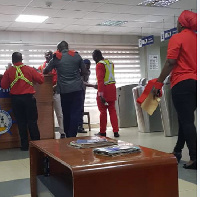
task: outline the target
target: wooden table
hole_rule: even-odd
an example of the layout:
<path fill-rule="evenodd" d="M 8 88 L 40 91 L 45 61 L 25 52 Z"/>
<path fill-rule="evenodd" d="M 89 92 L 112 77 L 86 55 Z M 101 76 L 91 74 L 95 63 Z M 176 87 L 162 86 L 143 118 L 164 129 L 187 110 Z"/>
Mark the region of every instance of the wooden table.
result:
<path fill-rule="evenodd" d="M 76 197 L 178 197 L 178 178 L 177 163 L 176 159 L 173 155 L 144 147 L 141 147 L 141 153 L 135 153 L 119 156 L 112 157 L 94 154 L 92 148 L 84 149 L 78 149 L 69 146 L 70 141 L 80 139 L 81 138 L 66 138 L 57 140 L 55 139 L 35 141 L 30 143 L 30 166 L 31 196 L 33 197 L 37 196 L 37 176 L 43 174 L 43 162 L 44 156 L 49 156 L 50 172 L 50 176 L 53 176 L 57 174 L 62 174 L 69 178 L 73 183 L 73 196 Z M 91 139 L 94 137 L 80 137 L 83 139 Z"/>

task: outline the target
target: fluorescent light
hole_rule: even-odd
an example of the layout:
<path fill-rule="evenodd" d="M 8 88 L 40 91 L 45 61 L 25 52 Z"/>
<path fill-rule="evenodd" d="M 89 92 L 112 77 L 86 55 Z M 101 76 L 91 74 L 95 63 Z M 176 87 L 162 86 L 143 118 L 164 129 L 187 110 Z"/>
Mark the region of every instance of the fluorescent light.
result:
<path fill-rule="evenodd" d="M 108 20 L 99 24 L 96 25 L 98 26 L 120 26 L 128 22 L 129 21 L 116 21 Z"/>
<path fill-rule="evenodd" d="M 157 7 L 166 7 L 170 5 L 179 1 L 180 0 L 146 0 L 138 4 L 140 6 Z"/>
<path fill-rule="evenodd" d="M 45 20 L 49 18 L 48 16 L 44 16 L 34 15 L 19 15 L 16 19 L 15 21 L 18 22 L 24 22 L 37 23 L 41 23 L 45 21 Z"/>

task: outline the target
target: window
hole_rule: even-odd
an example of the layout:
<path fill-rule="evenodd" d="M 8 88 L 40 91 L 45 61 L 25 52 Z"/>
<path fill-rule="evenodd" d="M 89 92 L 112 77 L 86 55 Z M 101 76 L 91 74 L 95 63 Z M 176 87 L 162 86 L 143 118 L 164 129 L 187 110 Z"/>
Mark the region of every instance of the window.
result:
<path fill-rule="evenodd" d="M 114 63 L 115 67 L 115 72 L 116 86 L 118 87 L 130 84 L 138 83 L 141 77 L 140 64 L 140 59 L 139 50 L 138 46 L 118 46 L 116 45 L 112 46 L 92 45 L 88 46 L 84 45 L 69 45 L 70 49 L 73 49 L 79 52 L 83 59 L 90 59 L 91 63 L 91 74 L 89 78 L 89 83 L 96 84 L 96 74 L 95 69 L 96 65 L 92 58 L 92 52 L 96 49 L 100 49 L 105 59 L 110 59 Z M 24 64 L 37 68 L 45 62 L 44 53 L 48 50 L 56 51 L 56 45 L 49 45 L 15 44 L 2 44 L 0 47 L 0 73 L 3 74 L 5 70 L 8 63 L 12 61 L 11 56 L 13 52 L 17 51 L 21 52 L 23 56 L 23 60 Z M 96 90 L 92 88 L 87 88 L 86 92 L 85 105 L 88 106 L 92 106 L 96 105 Z"/>

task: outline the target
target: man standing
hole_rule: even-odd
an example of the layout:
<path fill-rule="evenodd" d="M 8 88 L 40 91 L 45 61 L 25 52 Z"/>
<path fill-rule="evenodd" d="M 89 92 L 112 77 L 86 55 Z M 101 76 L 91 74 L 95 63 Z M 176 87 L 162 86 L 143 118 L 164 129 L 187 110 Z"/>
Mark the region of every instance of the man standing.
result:
<path fill-rule="evenodd" d="M 61 105 L 60 94 L 58 94 L 56 90 L 57 78 L 57 73 L 55 69 L 51 69 L 53 70 L 47 74 L 52 74 L 52 80 L 54 95 L 53 93 L 54 108 L 58 122 L 59 127 L 59 131 L 61 138 L 65 138 L 65 135 L 63 125 L 63 117 Z M 47 51 L 45 54 L 46 61 L 41 65 L 38 69 L 39 72 L 43 73 L 43 71 L 49 63 L 53 56 L 53 52 L 51 51 Z"/>
<path fill-rule="evenodd" d="M 27 151 L 29 147 L 27 131 L 27 125 L 29 130 L 31 140 L 40 140 L 40 135 L 37 123 L 38 115 L 37 111 L 36 100 L 33 95 L 35 91 L 33 87 L 33 83 L 37 83 L 42 84 L 44 81 L 44 76 L 36 71 L 34 68 L 22 64 L 22 54 L 18 52 L 14 52 L 12 55 L 12 60 L 13 66 L 6 70 L 1 81 L 1 86 L 4 90 L 10 88 L 11 99 L 13 112 L 18 124 L 18 128 L 21 140 L 21 151 Z"/>
<path fill-rule="evenodd" d="M 76 137 L 78 129 L 79 122 L 81 117 L 81 110 L 83 95 L 83 82 L 81 78 L 81 74 L 82 72 L 82 76 L 87 75 L 87 71 L 85 67 L 84 63 L 80 55 L 76 52 L 68 49 L 68 43 L 65 41 L 61 41 L 57 46 L 57 52 L 54 54 L 53 59 L 49 62 L 48 66 L 44 69 L 43 73 L 45 74 L 49 73 L 54 67 L 57 71 L 57 75 L 58 77 L 56 91 L 60 93 L 61 99 L 61 103 L 64 121 L 64 131 L 67 137 Z M 81 73 L 80 72 L 81 69 Z"/>
<path fill-rule="evenodd" d="M 83 84 L 84 82 L 83 98 L 82 107 L 81 111 L 82 115 L 80 121 L 78 129 L 78 133 L 86 133 L 88 132 L 84 130 L 83 125 L 84 108 L 84 104 L 86 91 L 86 87 L 92 87 L 97 89 L 97 85 L 90 84 L 88 83 L 90 74 L 91 73 L 90 68 L 91 63 L 89 59 L 84 59 L 84 63 L 86 67 L 87 71 L 87 75 L 83 76 L 82 75 Z"/>
<path fill-rule="evenodd" d="M 114 74 L 114 65 L 110 60 L 106 59 L 103 58 L 101 51 L 96 49 L 93 53 L 93 59 L 96 63 L 96 74 L 98 85 L 97 102 L 98 108 L 100 112 L 100 132 L 96 135 L 105 136 L 106 136 L 107 116 L 107 109 L 108 109 L 110 117 L 110 119 L 114 134 L 114 137 L 119 137 L 119 134 L 118 121 L 115 107 L 116 95 L 116 90 Z"/>

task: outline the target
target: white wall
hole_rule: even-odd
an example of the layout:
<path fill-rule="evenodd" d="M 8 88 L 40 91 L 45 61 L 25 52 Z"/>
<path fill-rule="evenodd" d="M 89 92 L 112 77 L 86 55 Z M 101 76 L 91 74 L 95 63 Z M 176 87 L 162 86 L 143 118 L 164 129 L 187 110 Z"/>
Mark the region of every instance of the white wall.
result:
<path fill-rule="evenodd" d="M 62 33 L 46 32 L 27 32 L 7 31 L 1 31 L 0 34 L 0 42 L 1 44 L 6 43 L 6 44 L 11 43 L 32 44 L 56 44 L 61 41 L 65 40 L 70 44 L 83 44 L 88 43 L 92 45 L 93 44 L 107 44 L 120 45 L 118 44 L 125 45 L 130 45 L 137 44 L 138 42 L 138 37 L 136 36 L 112 35 L 114 36 L 108 35 L 97 35 L 73 34 Z"/>
<path fill-rule="evenodd" d="M 160 41 L 160 37 L 155 37 L 154 40 L 154 44 L 150 45 L 140 48 L 140 58 L 141 72 L 141 76 L 145 78 L 150 79 L 157 78 L 159 75 L 164 64 L 166 57 L 167 46 L 168 42 L 166 41 L 162 42 Z M 158 69 L 156 70 L 150 70 L 149 65 L 149 55 L 158 55 Z"/>

